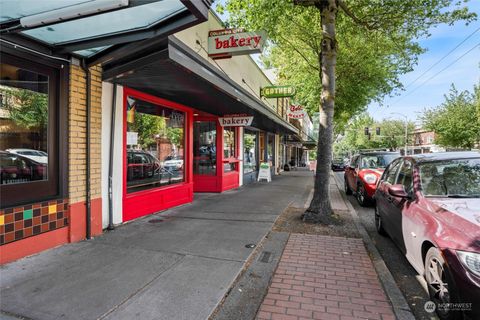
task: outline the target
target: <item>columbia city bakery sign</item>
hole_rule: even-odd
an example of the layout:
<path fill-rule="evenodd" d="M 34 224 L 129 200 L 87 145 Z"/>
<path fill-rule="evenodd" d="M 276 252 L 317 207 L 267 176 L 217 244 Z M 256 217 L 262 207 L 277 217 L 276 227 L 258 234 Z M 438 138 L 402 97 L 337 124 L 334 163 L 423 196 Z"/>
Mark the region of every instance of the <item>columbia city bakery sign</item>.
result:
<path fill-rule="evenodd" d="M 208 44 L 208 56 L 214 59 L 229 58 L 235 55 L 241 55 L 255 53 L 259 53 L 262 51 L 266 38 L 266 34 L 264 31 L 246 32 L 242 29 L 223 29 L 221 30 L 215 30 L 209 31 Z"/>
<path fill-rule="evenodd" d="M 302 119 L 306 116 L 306 112 L 301 105 L 291 105 L 290 106 L 287 113 L 289 118 L 298 119 Z"/>

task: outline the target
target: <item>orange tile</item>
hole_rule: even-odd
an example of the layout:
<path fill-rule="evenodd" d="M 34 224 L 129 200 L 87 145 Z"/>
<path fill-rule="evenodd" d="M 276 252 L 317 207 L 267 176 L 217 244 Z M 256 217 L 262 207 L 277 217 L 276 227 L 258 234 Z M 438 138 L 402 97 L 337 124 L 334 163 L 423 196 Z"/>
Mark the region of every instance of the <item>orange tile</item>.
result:
<path fill-rule="evenodd" d="M 15 210 L 13 211 L 14 213 L 23 212 L 23 210 L 24 212 L 23 207 L 18 207 L 13 209 Z"/>
<path fill-rule="evenodd" d="M 41 224 L 41 217 L 34 217 L 33 220 L 33 224 L 34 226 L 37 225 Z"/>
<path fill-rule="evenodd" d="M 34 204 L 33 207 L 33 209 L 36 209 L 41 208 L 41 204 L 37 203 L 39 204 Z"/>
<path fill-rule="evenodd" d="M 41 232 L 45 232 L 49 230 L 49 226 L 47 222 L 46 224 L 42 224 L 41 227 Z"/>
<path fill-rule="evenodd" d="M 10 232 L 10 233 L 5 234 L 5 243 L 13 241 L 15 238 L 14 232 Z"/>
<path fill-rule="evenodd" d="M 47 215 L 49 212 L 49 208 L 47 207 L 42 207 L 41 210 L 41 215 Z"/>
<path fill-rule="evenodd" d="M 31 228 L 26 228 L 24 231 L 24 237 L 28 237 L 32 235 L 33 233 L 33 228 L 29 227 Z"/>
<path fill-rule="evenodd" d="M 16 232 L 17 231 L 23 230 L 23 224 L 24 226 L 23 220 L 22 220 L 15 222 L 14 227 Z"/>
<path fill-rule="evenodd" d="M 6 224 L 15 222 L 14 221 L 14 214 L 10 213 L 12 214 L 9 214 L 5 215 L 5 219 L 4 223 Z"/>

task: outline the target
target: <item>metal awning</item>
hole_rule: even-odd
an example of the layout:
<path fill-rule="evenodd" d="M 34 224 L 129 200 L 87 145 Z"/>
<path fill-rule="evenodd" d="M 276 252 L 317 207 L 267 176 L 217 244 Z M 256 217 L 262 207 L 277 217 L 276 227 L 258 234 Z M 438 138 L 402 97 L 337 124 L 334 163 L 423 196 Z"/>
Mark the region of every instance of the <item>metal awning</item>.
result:
<path fill-rule="evenodd" d="M 190 48 L 171 35 L 163 45 L 163 48 L 158 47 L 154 52 L 147 55 L 140 55 L 135 59 L 120 62 L 112 61 L 103 65 L 103 76 L 105 81 L 109 81 L 160 97 L 194 108 L 201 111 L 220 116 L 228 114 L 247 114 L 255 116 L 251 126 L 264 130 L 277 133 L 298 134 L 298 129 L 280 117 L 275 111 L 230 78 L 220 70 L 216 68 Z"/>
<path fill-rule="evenodd" d="M 25 0 L 0 0 L 0 36 L 4 43 L 12 43 L 39 50 L 52 55 L 71 55 L 87 59 L 93 64 L 100 57 L 104 60 L 109 59 L 108 55 L 126 44 L 156 37 L 163 37 L 196 24 L 207 20 L 210 0 L 199 0 L 195 1 L 185 0 L 43 0 L 39 1 Z"/>

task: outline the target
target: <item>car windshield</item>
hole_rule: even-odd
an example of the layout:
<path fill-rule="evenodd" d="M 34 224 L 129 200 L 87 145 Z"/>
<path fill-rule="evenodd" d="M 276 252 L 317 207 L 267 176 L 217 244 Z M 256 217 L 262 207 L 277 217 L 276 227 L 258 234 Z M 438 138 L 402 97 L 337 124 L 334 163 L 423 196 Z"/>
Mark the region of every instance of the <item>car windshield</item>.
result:
<path fill-rule="evenodd" d="M 424 163 L 419 165 L 419 169 L 421 184 L 421 189 L 425 196 L 437 197 L 470 198 L 476 198 L 480 197 L 480 157 L 473 159 L 460 159 L 440 161 Z"/>
<path fill-rule="evenodd" d="M 360 167 L 363 169 L 368 168 L 372 169 L 381 168 L 385 168 L 394 160 L 400 156 L 396 154 L 380 154 L 378 155 L 365 155 L 361 157 Z"/>

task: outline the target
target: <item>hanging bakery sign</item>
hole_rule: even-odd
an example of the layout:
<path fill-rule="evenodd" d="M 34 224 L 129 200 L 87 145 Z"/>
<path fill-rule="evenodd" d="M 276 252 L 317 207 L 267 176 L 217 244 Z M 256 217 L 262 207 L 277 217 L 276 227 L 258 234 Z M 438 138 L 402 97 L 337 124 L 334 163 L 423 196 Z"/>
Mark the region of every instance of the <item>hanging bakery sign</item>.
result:
<path fill-rule="evenodd" d="M 239 126 L 250 126 L 253 120 L 253 116 L 243 115 L 245 114 L 241 114 L 237 115 L 236 114 L 232 115 L 226 115 L 223 117 L 219 117 L 219 122 L 222 127 Z"/>
<path fill-rule="evenodd" d="M 246 32 L 242 29 L 222 29 L 220 30 L 215 30 L 209 31 L 208 42 L 208 53 L 209 57 L 216 59 L 229 58 L 236 55 L 242 55 L 256 53 L 261 53 L 266 40 L 266 34 L 264 31 Z"/>
<path fill-rule="evenodd" d="M 301 105 L 291 105 L 290 106 L 287 113 L 289 118 L 298 119 L 302 119 L 306 116 L 306 112 Z"/>

